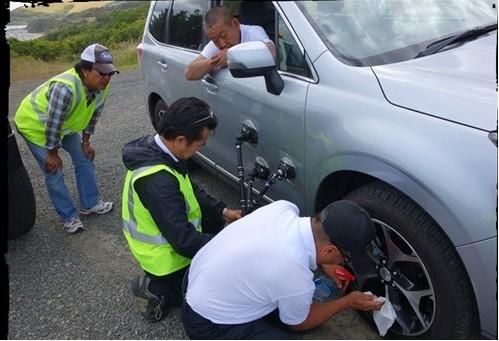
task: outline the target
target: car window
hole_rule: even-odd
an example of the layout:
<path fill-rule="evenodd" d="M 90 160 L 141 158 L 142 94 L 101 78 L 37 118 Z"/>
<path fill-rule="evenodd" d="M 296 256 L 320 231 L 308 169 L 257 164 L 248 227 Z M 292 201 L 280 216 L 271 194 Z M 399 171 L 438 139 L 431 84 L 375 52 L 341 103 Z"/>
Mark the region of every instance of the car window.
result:
<path fill-rule="evenodd" d="M 276 33 L 277 41 L 277 49 L 279 70 L 302 76 L 309 77 L 308 69 L 304 54 L 301 52 L 300 48 L 283 19 L 280 15 L 278 19 L 277 35 Z"/>
<path fill-rule="evenodd" d="M 471 30 L 490 25 L 497 25 L 497 11 L 494 5 L 495 1 L 487 0 L 368 0 L 346 0 L 342 1 L 298 1 L 298 5 L 335 56 L 347 64 L 358 66 L 373 66 L 399 62 L 415 58 L 432 43 Z"/>
<path fill-rule="evenodd" d="M 197 50 L 201 50 L 202 40 L 202 20 L 204 13 L 204 1 L 194 0 L 183 0 L 181 1 L 174 1 L 170 13 L 169 26 L 170 44 L 186 48 Z"/>
<path fill-rule="evenodd" d="M 154 6 L 149 25 L 149 31 L 154 38 L 159 41 L 165 43 L 167 42 L 166 27 L 166 21 L 168 10 L 170 6 L 171 1 L 157 1 Z"/>

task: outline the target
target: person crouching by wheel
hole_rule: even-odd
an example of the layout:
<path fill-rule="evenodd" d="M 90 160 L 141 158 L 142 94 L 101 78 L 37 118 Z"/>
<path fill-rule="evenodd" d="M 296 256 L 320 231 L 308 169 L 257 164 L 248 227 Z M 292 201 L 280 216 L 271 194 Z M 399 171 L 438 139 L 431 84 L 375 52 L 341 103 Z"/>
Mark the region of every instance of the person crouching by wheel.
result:
<path fill-rule="evenodd" d="M 132 280 L 132 291 L 140 311 L 147 321 L 159 321 L 168 313 L 169 307 L 180 306 L 183 298 L 181 288 L 182 279 L 189 266 L 191 260 L 199 249 L 203 246 L 228 223 L 241 217 L 241 211 L 227 208 L 223 202 L 215 199 L 191 182 L 185 162 L 205 145 L 210 133 L 217 127 L 217 119 L 206 102 L 193 97 L 180 99 L 171 104 L 159 123 L 158 133 L 153 136 L 144 136 L 126 144 L 123 149 L 123 161 L 127 169 L 123 192 L 122 208 L 123 230 L 132 253 L 145 274 Z"/>

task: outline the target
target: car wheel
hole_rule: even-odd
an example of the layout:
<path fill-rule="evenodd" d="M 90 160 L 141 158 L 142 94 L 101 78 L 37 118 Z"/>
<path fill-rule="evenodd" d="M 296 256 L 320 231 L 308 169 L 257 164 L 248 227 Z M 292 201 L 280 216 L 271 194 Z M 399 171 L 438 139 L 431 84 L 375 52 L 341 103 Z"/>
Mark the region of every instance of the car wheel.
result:
<path fill-rule="evenodd" d="M 154 110 L 154 111 L 152 119 L 152 123 L 156 131 L 158 131 L 160 121 L 163 116 L 168 108 L 164 101 L 160 99 L 156 104 Z"/>
<path fill-rule="evenodd" d="M 8 174 L 8 239 L 15 239 L 27 233 L 34 226 L 36 213 L 35 199 L 31 182 L 24 166 L 16 169 Z"/>
<path fill-rule="evenodd" d="M 370 273 L 358 274 L 354 288 L 361 291 L 370 291 L 378 296 L 383 296 L 389 299 L 396 313 L 396 320 L 390 329 L 388 336 L 398 338 L 405 337 L 440 339 L 455 339 L 467 337 L 472 331 L 474 316 L 474 301 L 470 283 L 461 261 L 452 243 L 430 216 L 408 197 L 388 185 L 378 182 L 374 182 L 357 189 L 345 198 L 356 202 L 368 211 L 376 227 L 376 237 L 368 248 L 368 254 L 372 261 Z M 360 313 L 364 316 L 372 321 L 372 313 Z"/>

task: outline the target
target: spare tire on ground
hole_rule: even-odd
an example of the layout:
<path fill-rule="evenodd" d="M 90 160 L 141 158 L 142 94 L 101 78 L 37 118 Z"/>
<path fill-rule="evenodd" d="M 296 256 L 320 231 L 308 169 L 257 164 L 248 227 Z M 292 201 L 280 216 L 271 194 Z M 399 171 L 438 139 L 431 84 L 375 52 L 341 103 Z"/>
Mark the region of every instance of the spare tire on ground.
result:
<path fill-rule="evenodd" d="M 36 207 L 34 194 L 31 182 L 25 167 L 22 161 L 14 134 L 9 123 L 8 140 L 8 240 L 17 238 L 27 233 L 34 226 L 36 215 Z"/>

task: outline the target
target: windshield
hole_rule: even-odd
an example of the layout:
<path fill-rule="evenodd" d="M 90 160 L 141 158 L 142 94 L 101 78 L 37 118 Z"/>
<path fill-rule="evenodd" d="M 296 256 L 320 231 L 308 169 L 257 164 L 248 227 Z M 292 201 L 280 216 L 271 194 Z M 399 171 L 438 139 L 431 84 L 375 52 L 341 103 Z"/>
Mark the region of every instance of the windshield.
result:
<path fill-rule="evenodd" d="M 496 0 L 339 0 L 334 1 L 300 1 L 299 6 L 327 45 L 337 57 L 347 64 L 361 66 L 368 66 L 392 63 L 415 58 L 422 51 L 432 42 L 475 28 L 492 24 L 497 25 Z"/>

